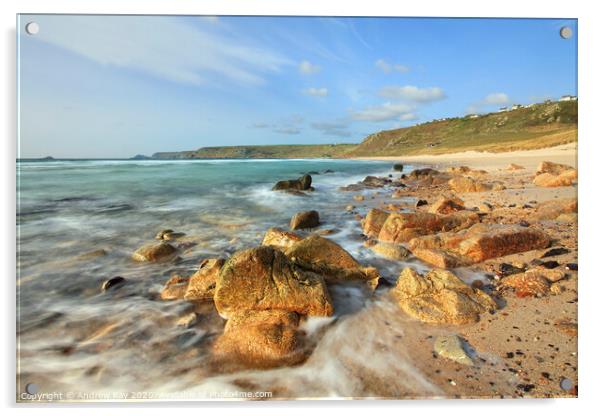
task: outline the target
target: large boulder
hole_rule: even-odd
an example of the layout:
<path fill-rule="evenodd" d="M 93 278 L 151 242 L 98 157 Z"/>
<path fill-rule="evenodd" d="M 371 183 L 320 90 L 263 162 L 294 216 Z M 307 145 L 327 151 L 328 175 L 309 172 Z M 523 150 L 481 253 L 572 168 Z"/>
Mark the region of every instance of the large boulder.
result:
<path fill-rule="evenodd" d="M 392 182 L 391 181 L 391 180 L 387 178 L 378 177 L 374 176 L 368 176 L 364 178 L 364 179 L 361 183 L 367 187 L 373 188 L 377 188 L 382 187 Z"/>
<path fill-rule="evenodd" d="M 248 310 L 259 310 L 276 309 L 314 316 L 330 316 L 333 312 L 331 300 L 323 278 L 319 275 L 303 269 L 292 262 L 280 251 L 268 246 L 262 246 L 236 252 L 223 266 L 217 280 L 214 302 L 217 309 L 221 316 L 227 317 L 237 312 Z"/>
<path fill-rule="evenodd" d="M 493 299 L 483 291 L 471 288 L 450 272 L 436 269 L 423 276 L 410 268 L 406 268 L 402 272 L 393 291 L 393 295 L 397 300 L 400 307 L 409 315 L 424 322 L 436 324 L 452 324 L 457 325 L 477 322 L 481 313 L 495 310 L 497 306 Z"/>
<path fill-rule="evenodd" d="M 386 220 L 381 229 L 378 236 L 378 240 L 385 242 L 396 243 L 406 242 L 416 237 L 435 233 L 443 231 L 457 230 L 469 227 L 479 221 L 478 214 L 471 212 L 460 212 L 448 215 L 442 215 L 424 212 L 405 212 L 403 213 L 391 213 Z"/>
<path fill-rule="evenodd" d="M 318 227 L 320 223 L 318 211 L 312 210 L 297 213 L 292 217 L 290 223 L 290 227 L 292 230 L 312 228 Z"/>
<path fill-rule="evenodd" d="M 452 174 L 465 175 L 483 175 L 487 174 L 487 171 L 483 170 L 476 170 L 471 168 L 467 166 L 454 166 L 446 169 L 447 172 Z"/>
<path fill-rule="evenodd" d="M 475 224 L 471 228 L 454 233 L 443 233 L 436 235 L 424 236 L 410 240 L 408 246 L 415 256 L 439 267 L 446 268 L 477 263 L 489 259 L 532 250 L 546 248 L 550 243 L 550 238 L 545 232 L 529 227 L 523 227 L 516 225 L 482 224 Z"/>
<path fill-rule="evenodd" d="M 441 172 L 431 168 L 423 168 L 419 169 L 416 169 L 411 172 L 408 176 L 409 179 L 414 179 L 412 180 L 420 179 L 424 179 L 428 177 L 435 176 L 441 174 Z"/>
<path fill-rule="evenodd" d="M 224 333 L 218 338 L 213 346 L 213 351 L 216 358 L 226 360 L 230 362 L 237 361 L 249 367 L 264 368 L 297 364 L 305 358 L 298 331 L 299 317 L 296 313 L 279 310 L 269 310 L 251 311 L 247 310 L 232 314 L 225 326 Z"/>
<path fill-rule="evenodd" d="M 280 228 L 273 227 L 268 229 L 263 239 L 262 245 L 280 249 L 285 250 L 291 246 L 298 241 L 302 240 L 302 237 L 294 233 L 280 229 Z"/>
<path fill-rule="evenodd" d="M 302 268 L 323 276 L 328 283 L 333 283 L 354 280 L 366 281 L 370 286 L 375 287 L 379 277 L 376 269 L 369 267 L 363 267 L 345 250 L 340 245 L 329 239 L 316 235 L 312 235 L 295 244 L 286 250 L 285 254 L 291 261 Z"/>
<path fill-rule="evenodd" d="M 456 192 L 460 193 L 483 192 L 492 190 L 492 185 L 481 182 L 469 177 L 458 176 L 449 180 L 448 183 L 451 189 Z"/>
<path fill-rule="evenodd" d="M 534 184 L 541 187 L 555 187 L 568 186 L 572 185 L 573 181 L 577 179 L 577 170 L 568 165 L 561 164 L 548 161 L 545 161 L 540 163 L 536 172 L 536 175 L 533 181 Z"/>
<path fill-rule="evenodd" d="M 287 190 L 299 191 L 310 190 L 312 182 L 312 176 L 307 174 L 297 179 L 291 180 L 285 180 L 277 182 L 272 189 L 276 191 L 289 191 Z"/>
<path fill-rule="evenodd" d="M 134 252 L 132 256 L 133 260 L 141 262 L 155 262 L 171 258 L 176 251 L 175 247 L 168 243 L 155 243 L 151 244 L 148 244 L 141 247 Z"/>
<path fill-rule="evenodd" d="M 188 285 L 183 297 L 187 300 L 196 300 L 207 301 L 213 299 L 215 292 L 217 279 L 225 261 L 224 259 L 212 259 L 204 259 L 200 264 L 199 268 L 189 279 Z"/>
<path fill-rule="evenodd" d="M 377 237 L 381 230 L 390 213 L 376 208 L 372 208 L 367 214 L 365 218 L 362 220 L 363 234 L 369 237 Z"/>
<path fill-rule="evenodd" d="M 464 202 L 458 198 L 454 198 L 440 197 L 430 206 L 428 212 L 438 214 L 448 214 L 459 211 L 465 210 Z"/>

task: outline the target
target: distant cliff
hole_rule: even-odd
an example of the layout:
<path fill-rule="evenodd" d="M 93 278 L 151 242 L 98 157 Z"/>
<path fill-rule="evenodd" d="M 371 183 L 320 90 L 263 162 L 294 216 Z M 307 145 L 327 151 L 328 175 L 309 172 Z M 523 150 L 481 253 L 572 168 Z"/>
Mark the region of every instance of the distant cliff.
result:
<path fill-rule="evenodd" d="M 230 159 L 247 158 L 255 159 L 266 158 L 333 158 L 341 157 L 357 146 L 352 144 L 327 144 L 325 145 L 278 145 L 236 146 L 204 147 L 194 151 L 174 152 L 161 152 L 153 154 L 152 159 L 185 159 L 226 158 Z"/>

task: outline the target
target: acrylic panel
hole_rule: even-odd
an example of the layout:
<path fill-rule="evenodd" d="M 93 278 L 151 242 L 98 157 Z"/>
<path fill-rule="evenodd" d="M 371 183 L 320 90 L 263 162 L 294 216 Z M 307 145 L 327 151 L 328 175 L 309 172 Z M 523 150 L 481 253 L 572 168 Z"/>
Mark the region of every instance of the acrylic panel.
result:
<path fill-rule="evenodd" d="M 17 17 L 18 137 L 17 184 L 17 402 L 245 400 L 577 397 L 577 357 L 577 19 L 236 16 L 51 15 L 22 14 Z"/>

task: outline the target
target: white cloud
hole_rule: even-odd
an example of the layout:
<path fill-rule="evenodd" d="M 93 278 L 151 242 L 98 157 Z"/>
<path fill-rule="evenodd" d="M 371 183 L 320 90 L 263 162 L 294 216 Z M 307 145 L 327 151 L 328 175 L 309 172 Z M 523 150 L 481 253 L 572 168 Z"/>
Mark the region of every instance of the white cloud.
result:
<path fill-rule="evenodd" d="M 421 88 L 409 85 L 407 86 L 388 86 L 384 87 L 379 91 L 379 95 L 385 98 L 394 99 L 402 99 L 422 103 L 426 103 L 441 100 L 446 98 L 444 91 L 438 87 Z"/>
<path fill-rule="evenodd" d="M 488 95 L 487 95 L 483 101 L 487 104 L 498 105 L 506 104 L 510 102 L 508 95 L 504 93 L 493 93 Z"/>
<path fill-rule="evenodd" d="M 305 94 L 313 96 L 324 97 L 328 95 L 328 89 L 326 88 L 318 88 L 312 87 L 305 90 L 304 91 Z"/>
<path fill-rule="evenodd" d="M 41 28 L 40 34 L 36 39 L 70 51 L 103 65 L 133 69 L 156 77 L 183 84 L 196 85 L 223 80 L 233 81 L 237 83 L 255 85 L 265 83 L 264 74 L 278 71 L 284 66 L 293 63 L 274 51 L 257 47 L 247 39 L 232 33 L 221 33 L 220 25 L 206 24 L 199 20 L 197 24 L 177 17 L 155 16 L 120 16 L 44 15 L 35 17 Z"/>
<path fill-rule="evenodd" d="M 352 118 L 356 120 L 378 122 L 392 120 L 402 120 L 410 114 L 411 114 L 415 107 L 404 103 L 392 103 L 388 102 L 378 106 L 369 107 L 363 110 L 352 112 Z"/>
<path fill-rule="evenodd" d="M 384 59 L 380 59 L 375 62 L 375 66 L 379 69 L 388 74 L 389 73 L 393 72 L 393 71 L 401 73 L 406 73 L 410 70 L 407 66 L 400 64 L 389 63 L 385 60 Z"/>
<path fill-rule="evenodd" d="M 308 75 L 310 74 L 314 74 L 320 71 L 321 67 L 306 60 L 305 60 L 300 63 L 298 68 L 301 73 L 304 74 Z"/>
<path fill-rule="evenodd" d="M 417 120 L 418 118 L 418 116 L 414 113 L 408 113 L 401 115 L 399 118 L 400 121 L 410 121 Z"/>

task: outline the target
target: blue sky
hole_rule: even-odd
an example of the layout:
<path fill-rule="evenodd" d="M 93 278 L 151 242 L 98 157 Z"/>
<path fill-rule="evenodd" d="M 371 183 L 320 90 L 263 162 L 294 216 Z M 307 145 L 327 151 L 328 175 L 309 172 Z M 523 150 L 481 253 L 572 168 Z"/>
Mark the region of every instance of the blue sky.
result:
<path fill-rule="evenodd" d="M 20 157 L 128 157 L 160 151 L 178 151 L 218 145 L 358 142 L 373 132 L 412 125 L 437 118 L 487 112 L 512 103 L 528 104 L 567 94 L 576 95 L 576 20 L 371 18 L 108 16 L 21 15 L 19 22 Z M 38 35 L 26 35 L 25 25 L 33 20 L 40 26 Z M 562 26 L 572 27 L 574 36 L 566 41 L 558 33 Z"/>

